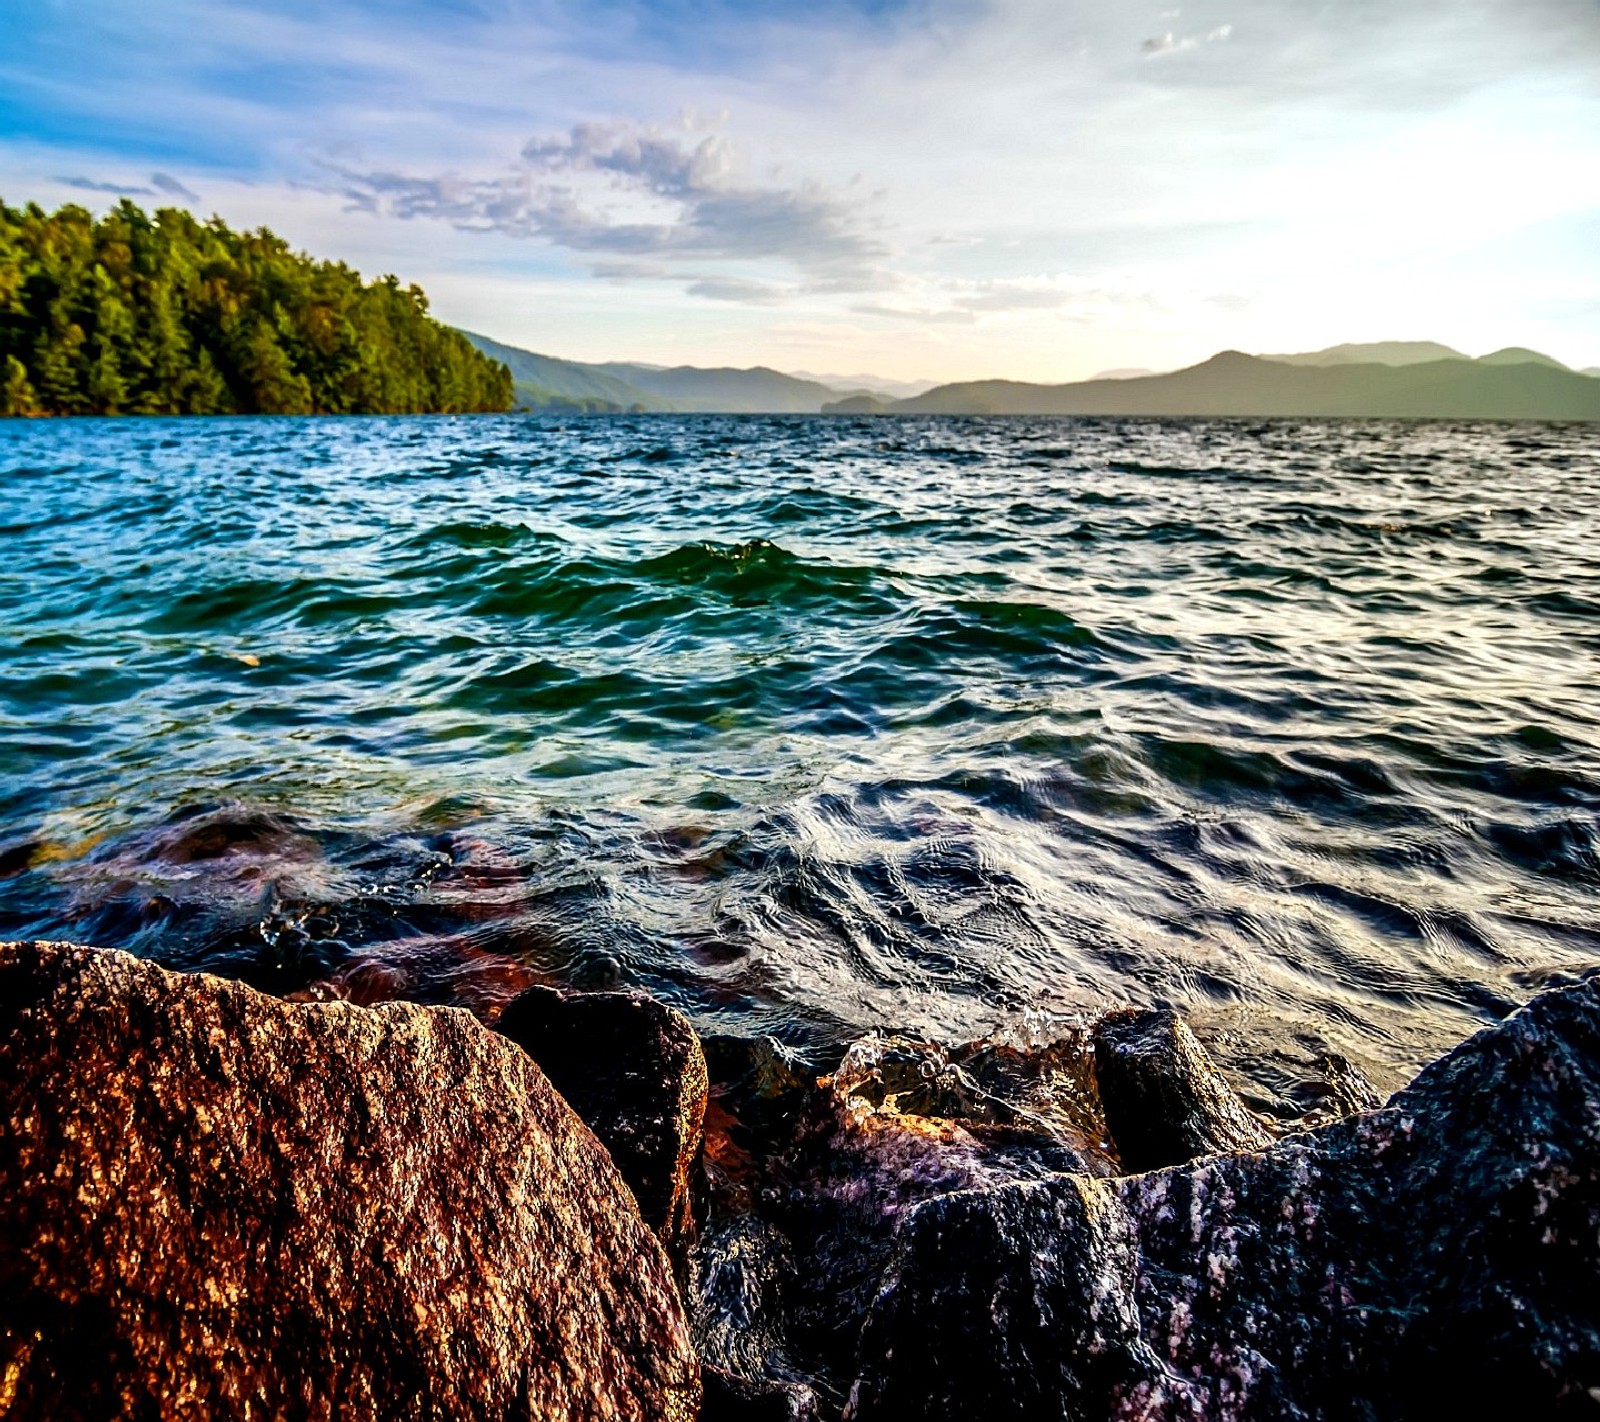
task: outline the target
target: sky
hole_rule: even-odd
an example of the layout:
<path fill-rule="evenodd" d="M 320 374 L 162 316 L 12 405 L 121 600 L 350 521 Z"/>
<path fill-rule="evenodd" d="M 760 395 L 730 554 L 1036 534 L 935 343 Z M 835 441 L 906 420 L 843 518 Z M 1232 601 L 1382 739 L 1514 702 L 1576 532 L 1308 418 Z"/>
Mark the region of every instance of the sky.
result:
<path fill-rule="evenodd" d="M 0 0 L 0 199 L 104 208 L 122 195 L 274 230 L 310 253 L 422 284 L 441 319 L 525 348 L 576 359 L 743 365 L 903 379 L 1077 380 L 1111 368 L 1175 369 L 1222 349 L 1294 352 L 1346 341 L 1438 339 L 1473 354 L 1526 344 L 1580 367 L 1600 365 L 1600 0 L 655 0 Z"/>

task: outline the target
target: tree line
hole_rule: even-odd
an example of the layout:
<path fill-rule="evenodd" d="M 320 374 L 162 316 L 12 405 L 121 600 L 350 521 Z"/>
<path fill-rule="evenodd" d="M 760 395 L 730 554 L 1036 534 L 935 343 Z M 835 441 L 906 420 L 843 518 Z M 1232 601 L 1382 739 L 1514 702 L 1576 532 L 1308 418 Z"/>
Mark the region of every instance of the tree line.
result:
<path fill-rule="evenodd" d="M 390 275 L 368 282 L 348 266 L 299 254 L 266 228 L 237 233 L 216 217 L 203 222 L 183 210 L 165 208 L 150 214 L 125 199 L 100 219 L 72 204 L 48 214 L 34 203 L 17 209 L 0 202 L 0 415 L 452 413 L 506 410 L 513 401 L 512 378 L 506 366 L 481 354 L 460 334 L 429 317 L 426 294 Z"/>

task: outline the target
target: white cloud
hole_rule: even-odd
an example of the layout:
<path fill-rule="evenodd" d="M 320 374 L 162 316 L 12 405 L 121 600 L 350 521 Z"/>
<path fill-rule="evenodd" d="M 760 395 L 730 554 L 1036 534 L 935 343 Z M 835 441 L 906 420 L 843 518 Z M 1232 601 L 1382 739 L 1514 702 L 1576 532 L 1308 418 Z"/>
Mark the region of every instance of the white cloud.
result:
<path fill-rule="evenodd" d="M 691 284 L 686 289 L 690 295 L 745 305 L 775 305 L 783 301 L 790 293 L 769 283 L 747 280 L 740 278 L 705 278 Z"/>
<path fill-rule="evenodd" d="M 635 275 L 680 275 L 711 263 L 777 263 L 805 276 L 810 290 L 852 291 L 875 285 L 874 268 L 887 254 L 882 243 L 866 231 L 863 198 L 803 180 L 788 185 L 760 184 L 741 178 L 734 146 L 722 133 L 700 133 L 688 124 L 676 131 L 622 121 L 578 124 L 565 134 L 530 139 L 510 167 L 487 176 L 420 176 L 403 172 L 335 167 L 336 189 L 362 212 L 408 220 L 440 220 L 462 230 L 541 240 L 576 253 L 601 258 L 602 274 L 619 280 Z M 699 276 L 686 290 L 721 300 L 780 300 L 782 289 L 738 275 Z"/>

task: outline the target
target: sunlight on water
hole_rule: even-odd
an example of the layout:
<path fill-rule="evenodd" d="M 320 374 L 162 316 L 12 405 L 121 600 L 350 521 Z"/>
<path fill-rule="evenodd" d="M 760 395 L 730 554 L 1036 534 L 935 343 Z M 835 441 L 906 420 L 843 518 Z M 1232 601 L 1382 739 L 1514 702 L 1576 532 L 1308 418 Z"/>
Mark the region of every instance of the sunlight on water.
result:
<path fill-rule="evenodd" d="M 941 1035 L 1047 1030 L 1053 1018 L 1128 1000 L 1179 1003 L 1237 1067 L 1266 1081 L 1283 1061 L 1331 1047 L 1395 1086 L 1412 1066 L 1600 952 L 1600 455 L 1588 429 L 1347 423 L 660 418 L 9 423 L 1 428 L 0 932 L 83 937 L 292 989 L 480 1004 L 532 977 L 649 984 L 708 1022 L 820 1041 L 887 1024 Z"/>

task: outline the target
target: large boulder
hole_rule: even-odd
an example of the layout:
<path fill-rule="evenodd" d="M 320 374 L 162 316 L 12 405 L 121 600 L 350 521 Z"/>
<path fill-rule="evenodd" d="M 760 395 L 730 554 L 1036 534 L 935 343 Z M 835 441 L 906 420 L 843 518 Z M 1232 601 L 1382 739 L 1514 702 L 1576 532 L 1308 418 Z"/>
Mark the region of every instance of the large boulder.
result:
<path fill-rule="evenodd" d="M 1600 1386 L 1600 981 L 1548 993 L 1426 1070 L 1385 1108 L 1286 1139 L 1265 1150 L 1116 1180 L 1066 1176 L 944 1196 L 918 1206 L 908 1218 L 862 1339 L 861 1371 L 847 1415 L 862 1422 L 884 1419 L 1161 1419 L 1165 1422 L 1327 1422 L 1486 1416 L 1590 1417 Z"/>
<path fill-rule="evenodd" d="M 668 1262 L 605 1151 L 525 1054 L 459 1009 L 285 1003 L 213 977 L 174 974 L 125 955 L 51 943 L 0 943 L 0 1409 L 9 1418 L 494 1418 L 690 1422 L 699 1407 L 698 1367 Z"/>
<path fill-rule="evenodd" d="M 536 985 L 507 1003 L 496 1029 L 524 1049 L 607 1148 L 636 1198 L 642 1218 L 657 1232 L 683 1278 L 694 1230 L 692 1187 L 702 1141 L 708 1086 L 706 1062 L 696 1033 L 680 1011 L 636 992 L 571 992 Z"/>

